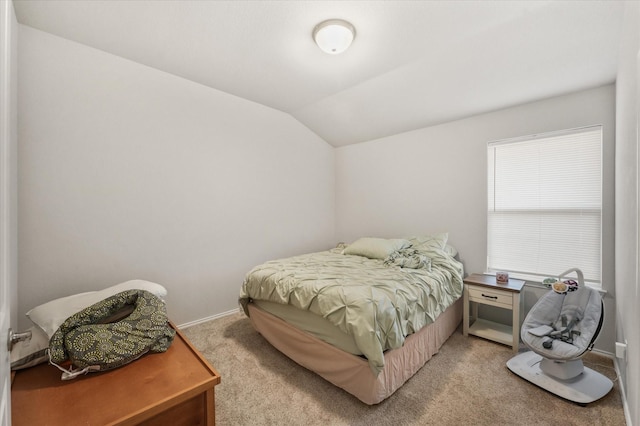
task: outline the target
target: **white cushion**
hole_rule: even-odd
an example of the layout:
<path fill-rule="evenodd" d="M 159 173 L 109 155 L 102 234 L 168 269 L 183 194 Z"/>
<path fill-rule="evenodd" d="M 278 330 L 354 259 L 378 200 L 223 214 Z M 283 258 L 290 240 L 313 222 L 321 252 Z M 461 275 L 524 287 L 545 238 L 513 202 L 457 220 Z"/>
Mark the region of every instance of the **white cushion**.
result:
<path fill-rule="evenodd" d="M 410 247 L 411 243 L 407 240 L 403 239 L 389 239 L 365 237 L 359 239 L 345 248 L 342 254 L 349 255 L 356 255 L 366 257 L 372 259 L 385 259 L 390 255 L 398 250 L 405 248 Z"/>
<path fill-rule="evenodd" d="M 23 341 L 16 342 L 11 349 L 10 355 L 11 369 L 16 370 L 22 369 L 34 366 L 49 360 L 48 359 L 47 349 L 49 344 L 49 338 L 40 327 L 34 325 L 27 331 L 31 331 L 31 338 Z"/>
<path fill-rule="evenodd" d="M 81 293 L 53 300 L 38 306 L 30 310 L 26 315 L 48 335 L 49 339 L 64 321 L 69 317 L 78 312 L 104 299 L 123 291 L 134 289 L 139 289 L 148 291 L 163 300 L 166 296 L 167 292 L 165 288 L 159 284 L 154 283 L 142 280 L 131 280 L 99 291 Z"/>
<path fill-rule="evenodd" d="M 445 249 L 447 244 L 448 238 L 448 232 L 444 232 L 436 234 L 421 236 L 412 236 L 407 238 L 412 244 L 415 249 L 428 251 L 430 249 Z"/>
<path fill-rule="evenodd" d="M 448 244 L 446 244 L 444 248 L 444 251 L 452 257 L 456 257 L 458 254 L 458 252 L 456 248 Z"/>

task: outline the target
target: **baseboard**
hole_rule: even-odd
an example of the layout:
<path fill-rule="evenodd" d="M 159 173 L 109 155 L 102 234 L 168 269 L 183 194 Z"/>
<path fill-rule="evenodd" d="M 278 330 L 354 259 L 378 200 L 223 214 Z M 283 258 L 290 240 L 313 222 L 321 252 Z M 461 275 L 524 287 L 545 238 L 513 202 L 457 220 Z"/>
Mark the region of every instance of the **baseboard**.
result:
<path fill-rule="evenodd" d="M 614 357 L 613 361 L 615 370 L 618 378 L 618 382 L 621 396 L 626 423 L 629 426 L 633 426 L 632 419 L 631 421 L 631 416 L 627 402 L 626 393 L 624 386 L 624 382 L 620 379 L 621 375 L 619 366 L 618 359 Z"/>
<path fill-rule="evenodd" d="M 623 381 L 621 379 L 621 374 L 618 361 L 614 353 L 608 352 L 593 348 L 591 352 L 610 358 L 613 362 L 614 368 L 619 386 L 621 398 L 623 406 L 624 416 L 625 414 L 626 425 L 633 426 L 631 419 L 629 408 L 627 403 L 626 394 Z"/>
<path fill-rule="evenodd" d="M 606 357 L 611 359 L 615 361 L 615 355 L 611 352 L 605 351 L 595 348 L 594 348 L 590 351 L 592 352 Z"/>
<path fill-rule="evenodd" d="M 211 316 L 196 320 L 182 324 L 178 325 L 178 329 L 184 329 L 203 323 L 217 319 L 221 318 L 238 313 L 239 309 L 232 310 L 221 313 Z"/>

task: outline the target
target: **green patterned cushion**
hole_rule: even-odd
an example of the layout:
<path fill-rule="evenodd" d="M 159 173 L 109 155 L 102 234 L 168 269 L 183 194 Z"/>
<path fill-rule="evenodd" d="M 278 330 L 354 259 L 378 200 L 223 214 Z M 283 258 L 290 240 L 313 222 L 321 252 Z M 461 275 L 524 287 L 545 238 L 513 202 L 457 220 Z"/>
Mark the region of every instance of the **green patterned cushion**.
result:
<path fill-rule="evenodd" d="M 54 333 L 49 343 L 51 362 L 59 363 L 69 359 L 73 365 L 81 368 L 92 367 L 92 371 L 102 371 L 116 368 L 135 360 L 148 352 L 165 352 L 173 341 L 175 331 L 169 325 L 164 302 L 154 295 L 144 290 L 128 290 L 107 298 L 69 317 Z M 113 321 L 124 314 L 124 318 Z"/>

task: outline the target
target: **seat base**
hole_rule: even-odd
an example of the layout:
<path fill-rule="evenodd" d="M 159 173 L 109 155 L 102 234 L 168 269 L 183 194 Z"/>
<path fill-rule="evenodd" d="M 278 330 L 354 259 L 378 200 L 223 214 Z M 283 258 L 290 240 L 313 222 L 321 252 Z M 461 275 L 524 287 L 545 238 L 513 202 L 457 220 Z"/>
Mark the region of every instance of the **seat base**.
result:
<path fill-rule="evenodd" d="M 613 382 L 604 375 L 584 366 L 584 372 L 573 378 L 565 380 L 546 375 L 540 368 L 540 363 L 544 358 L 532 351 L 528 351 L 519 354 L 512 358 L 507 363 L 507 367 L 514 373 L 536 385 L 554 394 L 571 401 L 581 404 L 587 404 L 603 397 L 613 388 Z"/>
<path fill-rule="evenodd" d="M 543 358 L 539 365 L 540 369 L 545 375 L 565 381 L 576 377 L 584 372 L 584 366 L 581 358 L 576 359 L 563 362 L 559 362 L 543 357 Z"/>

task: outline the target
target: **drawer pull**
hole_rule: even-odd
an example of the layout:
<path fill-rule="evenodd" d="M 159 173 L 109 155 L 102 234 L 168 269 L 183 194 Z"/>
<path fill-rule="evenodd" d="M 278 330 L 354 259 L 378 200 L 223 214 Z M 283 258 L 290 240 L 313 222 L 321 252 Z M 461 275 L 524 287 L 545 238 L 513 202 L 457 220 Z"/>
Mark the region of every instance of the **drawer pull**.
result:
<path fill-rule="evenodd" d="M 481 293 L 482 297 L 493 299 L 498 299 L 498 297 L 496 296 L 487 295 L 483 293 L 482 295 Z"/>

